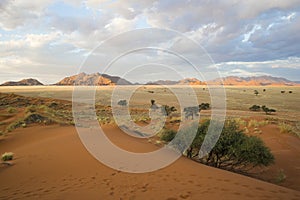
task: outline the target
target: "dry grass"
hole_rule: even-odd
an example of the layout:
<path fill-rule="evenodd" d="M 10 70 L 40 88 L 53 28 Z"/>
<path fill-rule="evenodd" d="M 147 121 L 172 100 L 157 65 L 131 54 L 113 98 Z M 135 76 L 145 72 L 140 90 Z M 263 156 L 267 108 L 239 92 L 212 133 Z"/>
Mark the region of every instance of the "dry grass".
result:
<path fill-rule="evenodd" d="M 228 115 L 236 118 L 237 123 L 242 127 L 252 128 L 259 127 L 272 123 L 278 124 L 281 121 L 285 120 L 298 121 L 300 117 L 300 107 L 299 103 L 300 95 L 300 87 L 233 87 L 227 86 L 226 88 L 226 98 Z M 141 86 L 131 97 L 128 101 L 131 109 L 148 110 L 150 105 L 150 100 L 154 98 L 157 104 L 164 105 L 175 106 L 178 111 L 174 114 L 180 114 L 179 104 L 176 96 L 171 90 L 158 86 Z M 22 87 L 22 89 L 15 87 L 4 87 L 0 88 L 0 92 L 12 92 L 27 96 L 44 97 L 48 97 L 72 101 L 72 95 L 73 87 L 41 86 L 43 87 Z M 114 87 L 98 87 L 95 94 L 97 116 L 100 123 L 114 123 L 111 111 L 111 97 Z M 41 105 L 38 107 L 33 106 L 28 108 L 27 112 L 41 112 L 54 119 L 59 119 L 60 123 L 63 123 L 64 117 L 72 117 L 71 109 L 71 106 L 67 106 L 59 111 L 53 111 L 53 109 L 49 109 L 49 105 Z M 271 117 L 266 115 L 262 112 L 250 112 L 248 108 L 253 104 L 262 105 L 266 105 L 277 109 L 277 113 Z M 193 86 L 198 98 L 199 102 L 206 102 L 210 103 L 210 94 L 208 90 L 203 90 L 203 86 Z M 150 119 L 147 112 L 132 113 L 132 120 L 136 122 L 151 120 Z M 259 121 L 251 120 L 248 123 L 240 117 L 246 118 L 254 115 L 265 116 L 267 120 Z M 175 123 L 180 122 L 180 117 L 176 116 L 169 118 L 170 122 Z M 281 90 L 293 90 L 292 94 L 287 93 L 283 94 L 280 93 Z M 253 94 L 253 90 L 258 90 L 260 95 L 256 96 Z M 129 86 L 121 86 L 125 90 L 131 87 Z M 169 86 L 175 89 L 182 86 Z M 202 113 L 201 118 L 209 113 Z M 148 93 L 149 89 L 154 93 Z M 266 92 L 261 91 L 266 88 Z M 187 94 L 188 98 L 191 94 Z"/>
<path fill-rule="evenodd" d="M 256 128 L 268 125 L 269 123 L 269 121 L 267 120 L 261 120 L 259 121 L 252 119 L 250 121 L 249 119 L 248 126 L 249 128 L 253 127 Z"/>
<path fill-rule="evenodd" d="M 300 134 L 296 127 L 293 126 L 285 122 L 281 122 L 278 124 L 279 130 L 280 128 L 280 133 L 285 133 L 292 134 L 298 137 L 300 137 Z"/>
<path fill-rule="evenodd" d="M 280 184 L 286 180 L 286 176 L 283 170 L 282 169 L 280 170 L 279 171 L 275 179 L 275 183 L 278 184 Z"/>

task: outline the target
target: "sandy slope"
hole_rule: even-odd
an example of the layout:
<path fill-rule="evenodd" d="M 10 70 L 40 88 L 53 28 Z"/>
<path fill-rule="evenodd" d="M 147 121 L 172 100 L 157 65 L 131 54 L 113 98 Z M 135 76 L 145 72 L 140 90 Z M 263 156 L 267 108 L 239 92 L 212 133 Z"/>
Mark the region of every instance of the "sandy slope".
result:
<path fill-rule="evenodd" d="M 300 191 L 300 160 L 298 155 L 300 154 L 300 139 L 294 135 L 285 133 L 280 133 L 279 127 L 273 124 L 270 124 L 261 128 L 262 132 L 259 136 L 263 139 L 266 144 L 270 148 L 272 152 L 275 157 L 276 164 L 269 167 L 269 171 L 263 175 L 268 176 L 269 173 L 275 174 L 281 171 L 285 174 L 286 178 L 282 184 L 280 185 Z"/>
<path fill-rule="evenodd" d="M 167 199 L 171 200 L 180 199 L 291 199 L 300 199 L 300 192 L 288 189 L 239 175 L 201 165 L 185 158 L 181 158 L 169 167 L 152 173 L 140 174 L 129 174 L 113 170 L 103 165 L 96 160 L 85 150 L 78 137 L 74 127 L 44 126 L 38 126 L 16 130 L 4 139 L 0 140 L 0 152 L 13 151 L 16 157 L 14 166 L 0 166 L 0 199 Z M 114 127 L 106 127 L 110 139 L 121 147 L 138 152 L 146 152 L 158 148 L 142 139 L 131 138 Z"/>

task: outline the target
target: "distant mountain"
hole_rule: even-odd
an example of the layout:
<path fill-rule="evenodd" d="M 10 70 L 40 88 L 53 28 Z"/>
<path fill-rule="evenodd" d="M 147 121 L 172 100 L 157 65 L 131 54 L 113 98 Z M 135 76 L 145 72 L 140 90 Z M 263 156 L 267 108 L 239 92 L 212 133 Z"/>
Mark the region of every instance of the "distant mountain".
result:
<path fill-rule="evenodd" d="M 87 74 L 83 72 L 82 73 L 68 77 L 66 77 L 57 83 L 53 84 L 56 85 L 74 85 L 76 82 L 76 85 L 84 85 L 89 86 L 93 85 L 102 86 L 108 85 L 106 86 L 115 85 L 131 85 L 133 84 L 126 80 L 116 76 L 112 76 L 105 74 L 95 73 L 91 74 Z"/>
<path fill-rule="evenodd" d="M 230 86 L 283 86 L 290 86 L 299 85 L 300 82 L 292 81 L 289 80 L 284 78 L 279 77 L 265 76 L 242 77 L 232 76 L 227 76 L 229 77 L 220 78 L 208 81 L 209 84 L 223 85 Z M 177 81 L 163 80 L 162 80 L 146 83 L 149 85 L 206 85 L 206 82 L 203 82 L 195 78 L 188 78 Z"/>
<path fill-rule="evenodd" d="M 229 86 L 231 85 L 234 86 L 282 86 L 288 86 L 299 85 L 299 83 L 291 81 L 287 79 L 279 77 L 265 76 L 244 77 L 231 76 L 230 76 L 220 79 L 216 79 L 208 82 L 211 84 L 215 84 L 219 85 L 221 84 Z"/>
<path fill-rule="evenodd" d="M 179 83 L 179 81 L 164 80 L 159 80 L 157 81 L 145 83 L 148 85 L 175 85 Z"/>
<path fill-rule="evenodd" d="M 229 77 L 220 78 L 208 81 L 209 84 L 223 85 L 230 86 L 300 86 L 300 81 L 291 81 L 287 79 L 279 77 L 265 76 L 242 77 L 232 76 L 227 76 Z M 88 74 L 82 72 L 82 73 L 68 77 L 63 78 L 62 80 L 52 85 L 74 85 L 76 81 L 76 85 L 84 85 L 89 86 L 94 85 L 100 86 L 123 85 L 139 85 L 139 83 L 132 83 L 124 79 L 117 76 L 112 76 L 105 74 L 96 73 Z M 206 82 L 203 82 L 195 78 L 186 78 L 178 81 L 166 80 L 161 80 L 145 83 L 148 85 L 206 85 Z M 30 79 L 24 79 L 20 81 L 9 81 L 2 84 L 0 86 L 27 86 L 44 85 L 36 79 L 28 78 Z"/>
<path fill-rule="evenodd" d="M 164 80 L 160 80 L 152 82 L 148 82 L 147 85 L 204 85 L 207 83 L 197 80 L 199 79 L 193 78 L 185 78 L 187 79 L 183 79 L 178 81 Z"/>
<path fill-rule="evenodd" d="M 206 85 L 206 83 L 199 80 L 195 78 L 185 78 L 187 79 L 183 79 L 179 81 L 178 85 Z"/>
<path fill-rule="evenodd" d="M 29 78 L 30 79 L 25 79 L 18 81 L 9 81 L 2 84 L 0 86 L 32 86 L 43 85 L 42 83 L 35 79 Z"/>

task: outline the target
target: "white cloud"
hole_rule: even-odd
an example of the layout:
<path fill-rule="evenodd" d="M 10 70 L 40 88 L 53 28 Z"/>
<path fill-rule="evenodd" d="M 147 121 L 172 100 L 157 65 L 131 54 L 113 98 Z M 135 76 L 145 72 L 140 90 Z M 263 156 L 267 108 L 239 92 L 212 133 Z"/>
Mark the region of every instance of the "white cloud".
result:
<path fill-rule="evenodd" d="M 28 50 L 32 50 L 36 48 L 39 48 L 50 43 L 51 42 L 59 38 L 60 34 L 61 33 L 55 32 L 50 32 L 52 33 L 44 34 L 35 34 L 17 35 L 13 36 L 11 40 L 4 40 L 0 41 L 0 51 L 2 55 L 7 54 L 18 54 L 18 52 L 20 52 Z"/>
<path fill-rule="evenodd" d="M 134 20 L 128 20 L 124 18 L 120 17 L 115 17 L 117 18 L 113 18 L 111 22 L 104 27 L 104 28 L 110 32 L 115 33 L 119 33 L 125 31 L 132 30 L 134 28 L 135 22 Z"/>
<path fill-rule="evenodd" d="M 32 23 L 32 21 L 38 20 L 43 14 L 44 9 L 53 1 L 50 0 L 36 1 L 14 0 L 16 1 L 4 0 L 0 5 L 0 16 L 1 20 L 0 23 L 0 27 L 5 30 L 11 30 L 20 26 L 24 26 L 26 22 L 27 23 Z"/>
<path fill-rule="evenodd" d="M 245 70 L 239 69 L 233 69 L 233 70 L 226 72 L 221 73 L 226 76 L 233 76 L 244 77 L 259 76 L 266 75 L 270 75 L 269 73 L 261 72 L 250 72 Z"/>
<path fill-rule="evenodd" d="M 218 0 L 214 1 L 149 0 L 142 1 L 134 0 L 115 1 L 111 0 L 79 0 L 51 1 L 1 0 L 0 5 L 0 55 L 1 69 L 8 66 L 14 66 L 16 70 L 28 71 L 42 74 L 46 61 L 48 67 L 53 67 L 53 73 L 67 73 L 70 68 L 58 70 L 58 66 L 78 66 L 86 54 L 101 42 L 122 32 L 143 27 L 156 27 L 176 30 L 199 43 L 205 48 L 224 73 L 266 73 L 281 70 L 292 71 L 295 75 L 295 70 L 299 70 L 299 64 L 300 50 L 299 46 L 300 36 L 300 3 L 296 0 L 277 1 L 269 0 L 258 2 L 256 0 L 242 1 L 231 0 L 225 1 Z M 200 55 L 187 43 L 158 33 L 149 40 L 139 41 L 142 36 L 138 34 L 135 42 L 126 38 L 113 42 L 111 47 L 107 47 L 107 53 L 112 52 L 136 45 L 136 41 L 149 46 L 169 47 L 180 48 L 180 52 L 192 54 L 194 58 Z M 56 9 L 63 4 L 65 10 Z M 161 56 L 158 52 L 157 56 Z M 41 66 L 39 70 L 37 66 Z"/>
<path fill-rule="evenodd" d="M 225 62 L 216 64 L 219 68 L 223 68 L 224 69 L 227 67 L 240 67 L 252 69 L 267 69 L 276 68 L 295 69 L 300 69 L 300 57 L 292 57 L 282 60 L 274 60 L 258 62 L 236 62 L 238 61 L 232 62 Z"/>

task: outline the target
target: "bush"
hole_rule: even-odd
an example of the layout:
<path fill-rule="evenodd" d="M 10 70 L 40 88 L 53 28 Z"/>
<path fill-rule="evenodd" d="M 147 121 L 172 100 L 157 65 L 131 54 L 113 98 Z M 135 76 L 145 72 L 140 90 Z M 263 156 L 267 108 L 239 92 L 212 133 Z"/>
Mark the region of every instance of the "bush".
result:
<path fill-rule="evenodd" d="M 6 152 L 3 154 L 2 155 L 1 159 L 4 161 L 8 161 L 13 160 L 13 155 L 15 155 L 11 152 Z"/>
<path fill-rule="evenodd" d="M 169 142 L 174 139 L 174 136 L 175 138 L 177 132 L 173 130 L 164 129 L 161 135 L 161 140 L 166 141 L 164 142 Z"/>
<path fill-rule="evenodd" d="M 204 110 L 208 110 L 210 108 L 210 104 L 208 103 L 201 103 L 199 106 L 199 111 Z"/>
<path fill-rule="evenodd" d="M 123 106 L 127 106 L 127 101 L 125 100 L 120 100 L 119 102 L 118 100 L 118 105 Z"/>
<path fill-rule="evenodd" d="M 260 111 L 261 107 L 258 105 L 252 105 L 249 109 L 249 110 L 254 111 Z"/>
<path fill-rule="evenodd" d="M 193 120 L 194 118 L 194 116 L 199 116 L 199 106 L 190 106 L 192 107 L 188 107 L 184 108 L 183 112 L 185 113 L 185 118 L 187 119 L 191 116 Z"/>
<path fill-rule="evenodd" d="M 17 111 L 16 108 L 12 107 L 8 107 L 7 110 L 8 113 L 15 113 Z"/>
<path fill-rule="evenodd" d="M 272 112 L 276 112 L 276 110 L 275 109 L 271 109 L 267 107 L 264 105 L 263 104 L 262 109 L 268 116 L 269 113 L 269 116 Z"/>
<path fill-rule="evenodd" d="M 281 169 L 278 173 L 277 178 L 276 176 L 275 183 L 278 184 L 279 184 L 285 181 L 286 180 L 286 176 L 283 170 Z"/>
<path fill-rule="evenodd" d="M 164 115 L 165 116 L 169 116 L 172 112 L 176 112 L 177 111 L 175 107 L 173 106 L 171 106 L 171 107 L 167 105 L 163 105 L 161 108 L 161 110 Z"/>
<path fill-rule="evenodd" d="M 22 120 L 18 120 L 16 121 L 15 121 L 10 124 L 6 127 L 6 131 L 9 132 L 10 132 L 19 127 L 23 125 L 21 124 L 24 124 L 24 121 Z"/>
<path fill-rule="evenodd" d="M 33 113 L 37 111 L 37 110 L 36 106 L 32 105 L 31 105 L 27 107 L 26 106 L 25 113 Z"/>
<path fill-rule="evenodd" d="M 269 148 L 265 146 L 265 145 L 261 139 L 255 136 L 248 136 L 241 130 L 239 128 L 235 121 L 226 122 L 218 141 L 209 153 L 205 156 L 199 159 L 200 162 L 205 164 L 211 166 L 228 170 L 233 171 L 240 172 L 244 173 L 258 166 L 268 166 L 274 162 L 274 157 L 271 153 Z M 200 125 L 198 130 L 197 135 L 191 146 L 199 151 L 202 145 L 207 132 L 208 127 L 210 122 L 207 121 Z"/>

